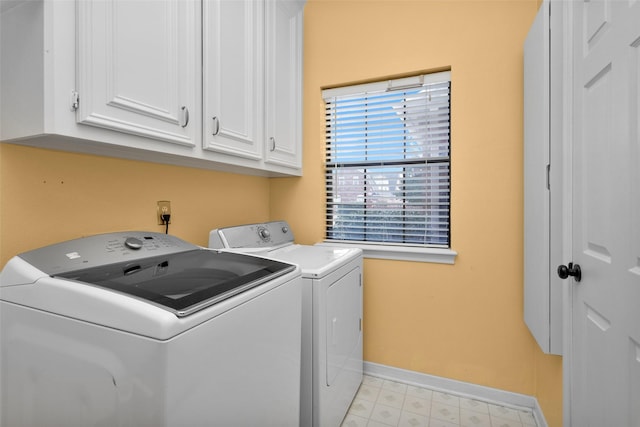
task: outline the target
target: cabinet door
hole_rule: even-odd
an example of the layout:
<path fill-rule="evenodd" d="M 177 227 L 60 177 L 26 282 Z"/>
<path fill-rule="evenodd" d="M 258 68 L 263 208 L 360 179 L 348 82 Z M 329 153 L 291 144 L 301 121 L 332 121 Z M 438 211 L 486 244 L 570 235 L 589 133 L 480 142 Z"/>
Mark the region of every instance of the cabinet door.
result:
<path fill-rule="evenodd" d="M 78 99 L 77 122 L 192 147 L 200 134 L 199 64 L 200 50 L 200 6 L 197 0 L 157 0 L 143 1 L 101 0 L 78 1 L 78 58 L 77 83 Z"/>
<path fill-rule="evenodd" d="M 268 0 L 266 4 L 266 100 L 265 104 L 266 130 L 266 149 L 265 162 L 300 169 L 302 165 L 302 67 L 303 11 L 304 2 L 285 0 Z"/>
<path fill-rule="evenodd" d="M 563 118 L 562 87 L 562 41 L 560 29 L 562 25 L 561 3 L 544 1 L 528 34 L 524 47 L 524 270 L 524 317 L 527 325 L 542 350 L 549 354 L 562 354 L 562 283 L 554 268 L 562 262 L 562 221 L 563 203 L 562 180 L 562 122 Z M 552 26 L 558 30 L 551 33 Z"/>
<path fill-rule="evenodd" d="M 262 2 L 247 0 L 217 0 L 203 2 L 203 44 L 204 125 L 203 148 L 205 149 L 256 160 L 262 160 L 262 151 L 263 119 L 262 115 L 263 91 L 263 25 L 264 11 Z"/>

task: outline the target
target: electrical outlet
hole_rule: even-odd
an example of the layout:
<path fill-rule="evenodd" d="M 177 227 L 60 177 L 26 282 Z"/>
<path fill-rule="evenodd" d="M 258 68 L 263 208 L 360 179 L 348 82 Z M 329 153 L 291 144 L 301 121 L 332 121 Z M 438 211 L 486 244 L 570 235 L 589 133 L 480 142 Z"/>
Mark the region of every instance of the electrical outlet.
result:
<path fill-rule="evenodd" d="M 157 204 L 157 215 L 158 225 L 163 225 L 165 224 L 162 218 L 162 215 L 167 214 L 167 215 L 171 215 L 171 202 L 169 201 L 158 201 Z M 171 223 L 171 219 L 169 219 L 169 223 Z"/>

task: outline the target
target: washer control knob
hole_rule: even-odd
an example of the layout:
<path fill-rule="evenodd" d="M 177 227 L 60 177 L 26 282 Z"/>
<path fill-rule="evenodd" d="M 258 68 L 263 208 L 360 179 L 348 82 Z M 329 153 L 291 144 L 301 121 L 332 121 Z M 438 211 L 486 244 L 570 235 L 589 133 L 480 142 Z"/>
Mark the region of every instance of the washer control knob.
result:
<path fill-rule="evenodd" d="M 282 228 L 282 232 L 283 234 L 287 234 L 289 230 L 288 227 L 284 226 Z"/>
<path fill-rule="evenodd" d="M 269 230 L 265 228 L 261 228 L 258 232 L 259 235 L 262 240 L 267 240 L 270 238 L 270 234 Z"/>
<path fill-rule="evenodd" d="M 132 237 L 128 237 L 125 241 L 125 246 L 129 248 L 134 250 L 138 250 L 142 248 L 143 247 L 143 243 L 140 239 Z"/>

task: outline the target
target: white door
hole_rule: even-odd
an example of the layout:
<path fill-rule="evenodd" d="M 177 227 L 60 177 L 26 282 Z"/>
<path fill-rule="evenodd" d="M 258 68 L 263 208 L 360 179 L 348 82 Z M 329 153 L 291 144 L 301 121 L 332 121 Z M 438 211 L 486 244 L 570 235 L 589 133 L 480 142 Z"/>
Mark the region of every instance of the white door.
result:
<path fill-rule="evenodd" d="M 218 0 L 203 2 L 203 44 L 204 67 L 203 76 L 204 132 L 203 145 L 205 149 L 256 160 L 262 160 L 263 98 L 263 6 L 262 2 L 245 0 L 237 1 Z"/>
<path fill-rule="evenodd" d="M 78 99 L 77 122 L 192 147 L 200 134 L 200 80 L 199 75 L 200 39 L 200 7 L 197 1 L 167 0 L 139 1 L 94 0 L 78 2 L 78 69 L 77 80 Z"/>
<path fill-rule="evenodd" d="M 570 408 L 571 424 L 575 427 L 640 426 L 640 125 L 640 2 L 633 0 L 575 1 L 573 5 L 573 109 L 572 138 L 573 154 L 572 261 L 581 267 L 582 281 L 572 281 L 572 333 L 570 369 L 571 388 Z"/>

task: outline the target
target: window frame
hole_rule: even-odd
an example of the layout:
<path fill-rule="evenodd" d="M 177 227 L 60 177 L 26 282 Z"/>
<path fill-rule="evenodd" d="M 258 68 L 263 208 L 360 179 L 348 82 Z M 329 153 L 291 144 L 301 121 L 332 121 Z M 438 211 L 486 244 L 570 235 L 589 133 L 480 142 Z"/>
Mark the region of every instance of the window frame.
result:
<path fill-rule="evenodd" d="M 448 212 L 447 245 L 435 244 L 419 244 L 376 241 L 339 240 L 329 238 L 328 226 L 326 222 L 330 217 L 328 204 L 326 205 L 325 220 L 325 237 L 321 245 L 348 247 L 357 247 L 363 250 L 364 256 L 368 258 L 400 260 L 449 264 L 454 264 L 457 253 L 451 247 L 451 171 L 450 167 L 451 161 L 450 147 L 451 139 L 449 134 L 448 147 L 449 151 L 447 160 L 448 170 L 448 193 L 449 197 Z M 388 90 L 401 90 L 407 87 L 418 87 L 434 83 L 451 82 L 451 71 L 442 72 L 413 76 L 356 85 L 327 89 L 323 90 L 323 100 L 343 95 L 368 92 L 387 86 Z M 336 187 L 329 185 L 329 161 L 326 155 L 323 163 L 325 186 L 327 192 Z M 438 162 L 424 162 L 425 170 L 429 164 L 433 165 Z M 364 143 L 363 150 L 367 150 L 369 145 Z M 451 123 L 451 116 L 449 112 L 449 130 Z M 406 162 L 405 167 L 410 166 L 410 162 Z M 326 122 L 323 128 L 327 129 Z"/>

